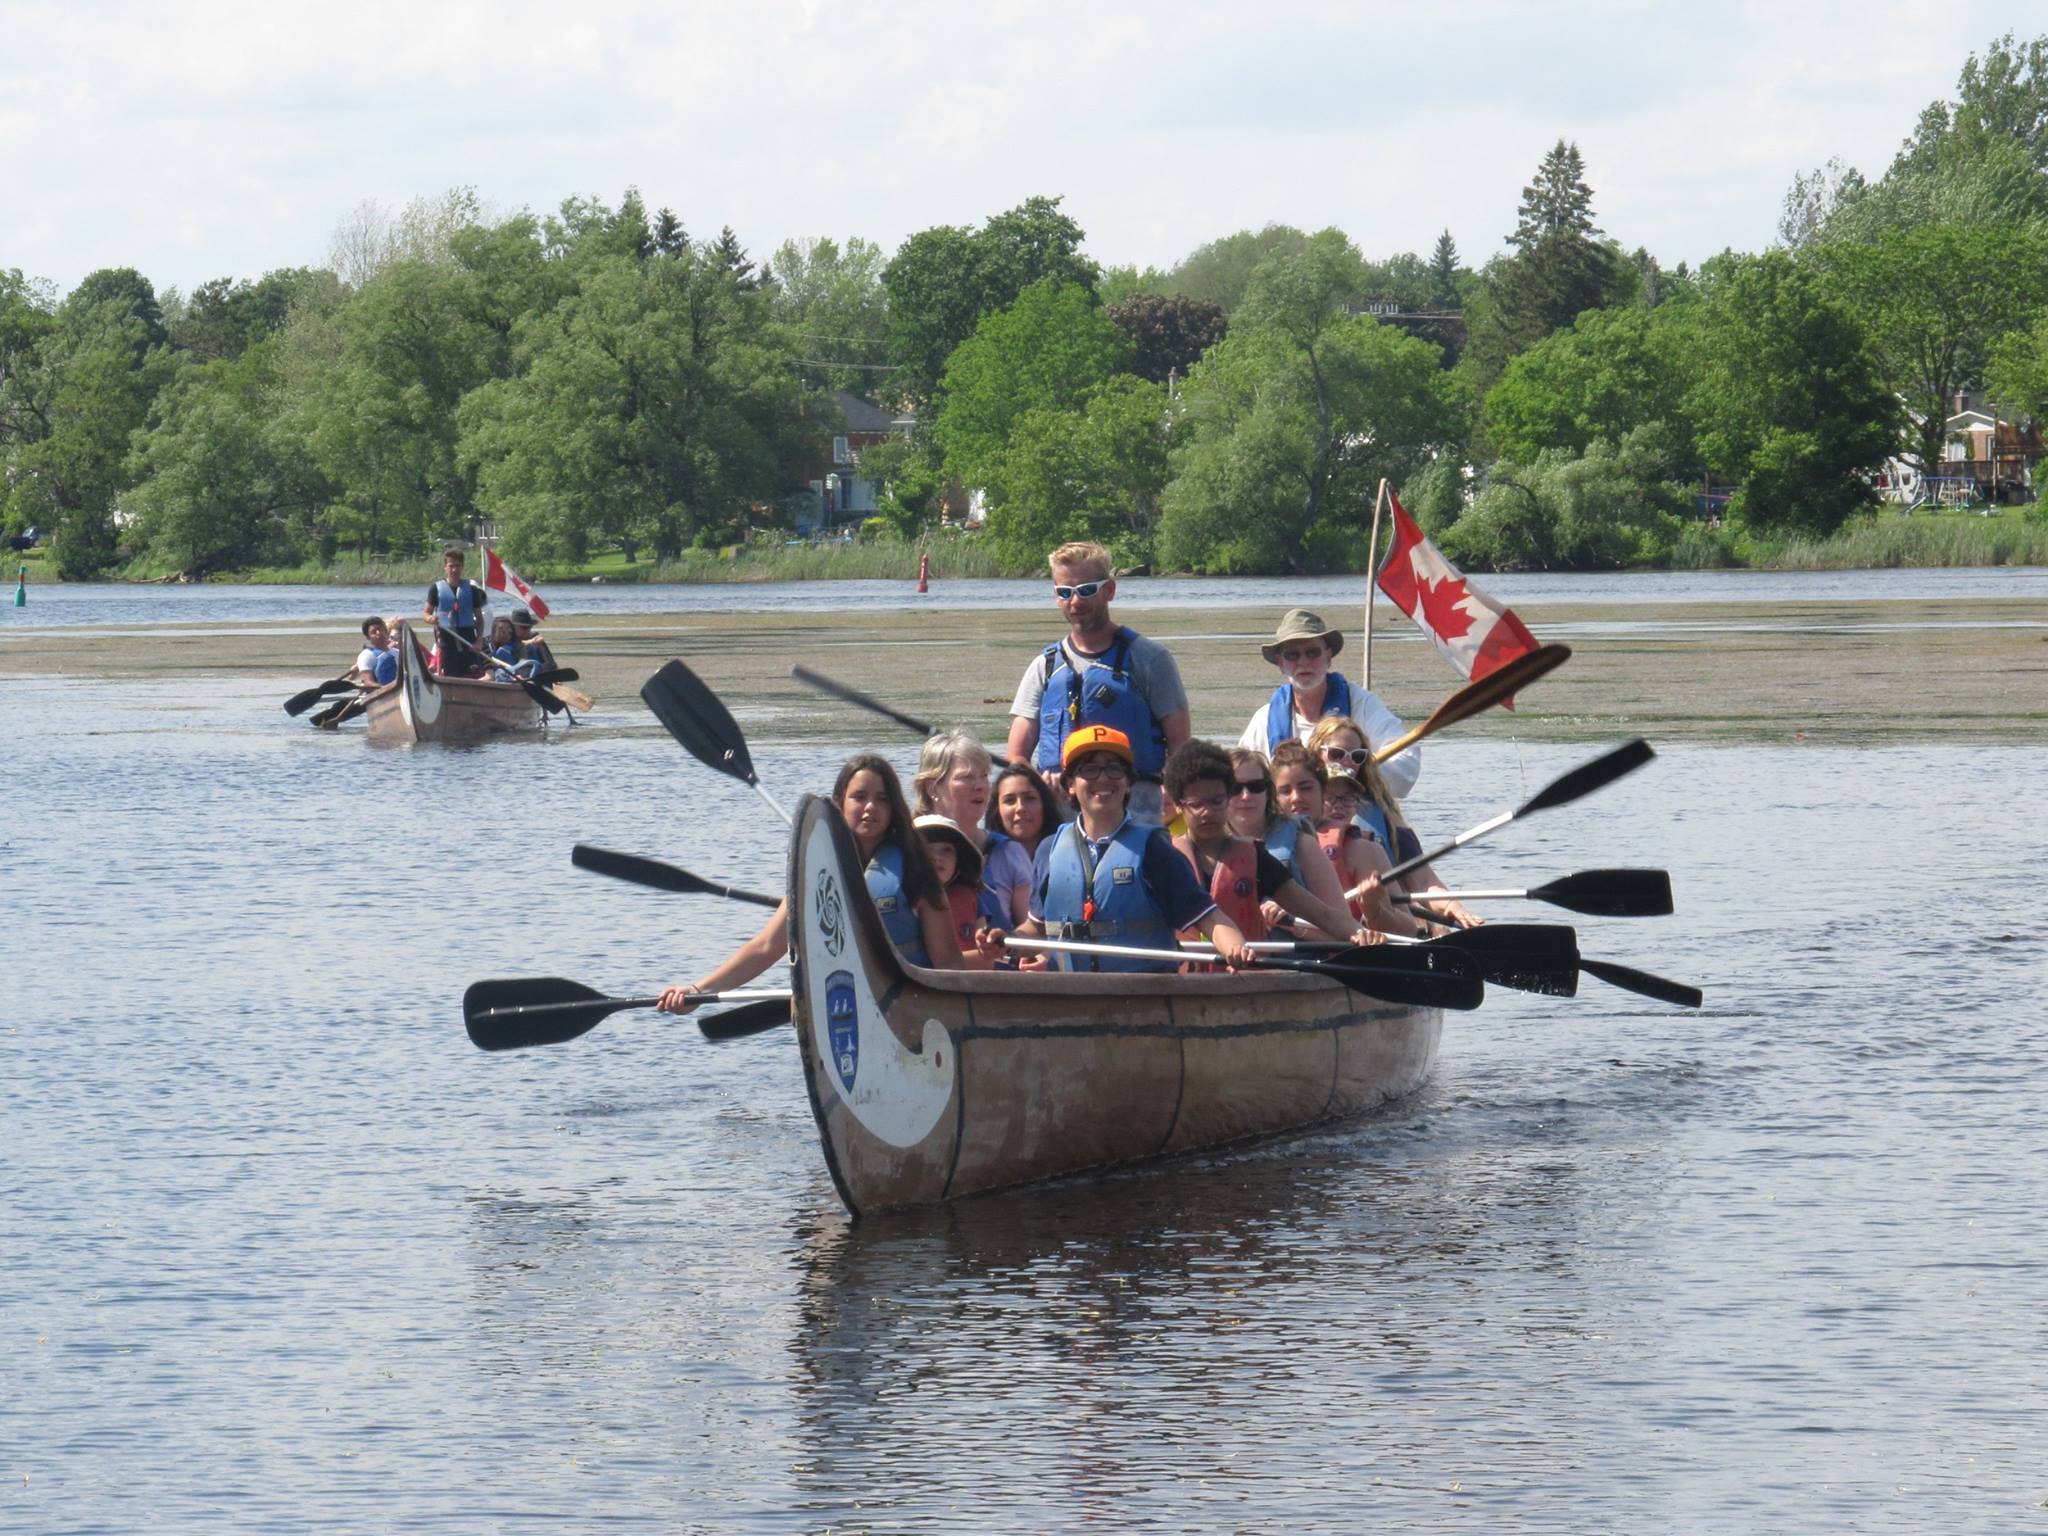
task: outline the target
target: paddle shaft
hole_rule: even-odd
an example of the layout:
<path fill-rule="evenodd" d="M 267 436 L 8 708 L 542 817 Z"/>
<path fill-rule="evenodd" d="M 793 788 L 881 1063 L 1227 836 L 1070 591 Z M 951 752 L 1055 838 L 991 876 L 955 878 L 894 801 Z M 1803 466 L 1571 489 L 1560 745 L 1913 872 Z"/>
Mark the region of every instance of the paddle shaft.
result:
<path fill-rule="evenodd" d="M 865 693 L 829 678 L 801 665 L 792 667 L 792 677 L 823 692 L 903 726 L 909 731 L 928 739 L 933 733 L 933 727 L 927 722 L 900 712 Z"/>
<path fill-rule="evenodd" d="M 657 1007 L 661 1000 L 660 994 L 652 997 L 628 998 L 596 998 L 565 1002 L 523 1005 L 482 1010 L 476 1016 L 480 1022 L 507 1023 L 573 1013 L 591 1011 L 595 1004 L 605 1005 L 610 1012 Z M 693 1004 L 722 1002 L 790 1001 L 791 994 L 788 990 L 762 989 L 688 994 Z"/>
<path fill-rule="evenodd" d="M 572 863 L 579 867 L 641 885 L 674 893 L 711 895 L 770 908 L 780 906 L 781 898 L 746 890 L 707 880 L 677 866 L 650 859 L 578 843 L 572 849 Z"/>

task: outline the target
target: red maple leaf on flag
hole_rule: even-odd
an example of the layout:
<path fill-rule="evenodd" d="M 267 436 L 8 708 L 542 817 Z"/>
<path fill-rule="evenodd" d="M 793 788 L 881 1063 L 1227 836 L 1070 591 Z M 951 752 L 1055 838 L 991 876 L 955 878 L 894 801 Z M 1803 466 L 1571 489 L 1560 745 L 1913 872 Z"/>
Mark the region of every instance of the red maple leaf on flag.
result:
<path fill-rule="evenodd" d="M 1420 607 L 1429 627 L 1442 639 L 1447 641 L 1461 638 L 1469 632 L 1473 622 L 1472 615 L 1461 605 L 1468 596 L 1466 585 L 1462 578 L 1447 578 L 1418 586 Z"/>

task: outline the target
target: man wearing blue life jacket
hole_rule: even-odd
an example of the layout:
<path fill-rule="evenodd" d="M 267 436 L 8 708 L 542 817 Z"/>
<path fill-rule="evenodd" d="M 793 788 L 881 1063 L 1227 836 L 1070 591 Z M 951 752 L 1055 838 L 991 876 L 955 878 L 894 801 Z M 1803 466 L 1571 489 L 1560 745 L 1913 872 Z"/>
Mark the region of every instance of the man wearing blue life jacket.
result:
<path fill-rule="evenodd" d="M 397 676 L 397 656 L 393 646 L 395 628 L 374 615 L 364 621 L 361 628 L 365 643 L 349 676 L 361 687 L 372 688 L 395 681 Z"/>
<path fill-rule="evenodd" d="M 1096 543 L 1074 542 L 1060 546 L 1049 557 L 1055 599 L 1068 626 L 1068 635 L 1035 658 L 1026 670 L 1013 700 L 1007 754 L 1014 761 L 1028 761 L 1049 779 L 1061 763 L 1061 747 L 1071 733 L 1085 726 L 1102 725 L 1121 732 L 1133 748 L 1136 778 L 1131 797 L 1133 819 L 1153 827 L 1161 822 L 1160 776 L 1167 754 L 1191 735 L 1189 705 L 1176 664 L 1163 646 L 1115 623 L 1109 610 L 1117 589 L 1108 552 Z"/>
<path fill-rule="evenodd" d="M 444 578 L 434 583 L 427 591 L 423 616 L 428 621 L 451 630 L 469 643 L 467 648 L 442 638 L 440 644 L 441 674 L 450 677 L 470 677 L 482 670 L 477 654 L 483 633 L 482 616 L 487 599 L 484 590 L 463 577 L 465 554 L 460 548 L 450 546 L 444 550 Z"/>
<path fill-rule="evenodd" d="M 1046 835 L 1037 847 L 1029 914 L 1016 933 L 1162 951 L 1158 962 L 1098 956 L 1052 957 L 1062 969 L 1108 971 L 1169 971 L 1180 964 L 1177 930 L 1192 929 L 1211 940 L 1225 963 L 1242 965 L 1253 958 L 1242 932 L 1221 910 L 1162 828 L 1139 825 L 1128 813 L 1135 758 L 1132 745 L 1122 731 L 1092 724 L 1068 735 L 1063 743 L 1061 781 L 1076 806 L 1077 819 Z M 999 930 L 984 927 L 976 936 L 977 947 L 990 956 L 1001 956 L 1006 940 Z M 1030 959 L 1019 968 L 1036 968 Z"/>
<path fill-rule="evenodd" d="M 1406 727 L 1376 695 L 1331 670 L 1333 657 L 1343 649 L 1344 634 L 1328 627 L 1319 615 L 1304 609 L 1292 609 L 1282 617 L 1272 642 L 1261 647 L 1265 659 L 1280 669 L 1282 680 L 1267 702 L 1254 713 L 1237 744 L 1270 757 L 1280 743 L 1291 738 L 1304 741 L 1319 720 L 1330 715 L 1353 719 L 1369 746 L 1376 750 L 1404 734 Z M 1381 773 L 1396 796 L 1406 798 L 1420 772 L 1420 746 L 1413 744 L 1380 765 Z"/>

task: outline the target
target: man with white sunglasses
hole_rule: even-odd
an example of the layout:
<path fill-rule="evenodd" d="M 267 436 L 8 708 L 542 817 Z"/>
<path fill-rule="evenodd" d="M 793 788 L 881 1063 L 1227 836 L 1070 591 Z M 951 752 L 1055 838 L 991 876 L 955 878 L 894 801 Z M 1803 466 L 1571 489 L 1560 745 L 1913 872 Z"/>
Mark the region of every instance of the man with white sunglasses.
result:
<path fill-rule="evenodd" d="M 1331 670 L 1331 661 L 1344 645 L 1343 633 L 1329 628 L 1319 615 L 1304 609 L 1292 609 L 1282 617 L 1272 642 L 1261 647 L 1265 659 L 1279 667 L 1283 679 L 1267 702 L 1253 714 L 1237 745 L 1259 751 L 1269 758 L 1279 743 L 1291 737 L 1306 741 L 1318 720 L 1331 715 L 1351 718 L 1374 750 L 1402 735 L 1407 727 L 1376 695 Z M 1416 743 L 1379 766 L 1393 794 L 1406 799 L 1420 772 L 1420 746 Z"/>
<path fill-rule="evenodd" d="M 1131 743 L 1136 777 L 1129 810 L 1134 822 L 1157 826 L 1161 819 L 1160 776 L 1167 754 L 1191 735 L 1189 703 L 1176 664 L 1164 646 L 1114 622 L 1109 611 L 1116 589 L 1109 553 L 1098 544 L 1075 541 L 1061 546 L 1049 555 L 1054 596 L 1069 629 L 1064 639 L 1048 647 L 1028 666 L 1014 697 L 1007 753 L 1012 760 L 1030 762 L 1050 779 L 1059 771 L 1061 743 L 1083 726 L 1104 726 L 1123 733 Z"/>

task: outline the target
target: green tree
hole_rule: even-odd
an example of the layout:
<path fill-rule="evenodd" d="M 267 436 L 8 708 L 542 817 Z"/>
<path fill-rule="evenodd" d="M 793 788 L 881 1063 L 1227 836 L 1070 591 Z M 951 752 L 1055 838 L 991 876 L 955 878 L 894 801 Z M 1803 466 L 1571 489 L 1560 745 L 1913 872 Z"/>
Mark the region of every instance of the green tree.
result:
<path fill-rule="evenodd" d="M 675 558 L 695 535 L 736 529 L 755 505 L 776 499 L 806 438 L 792 353 L 768 314 L 768 299 L 713 247 L 643 261 L 606 252 L 582 265 L 576 290 L 519 323 L 515 339 L 522 368 L 471 392 L 460 405 L 461 461 L 479 474 L 479 507 L 504 521 L 507 547 L 519 559 L 579 558 L 601 541 L 650 545 L 660 559 Z"/>
<path fill-rule="evenodd" d="M 1165 382 L 1171 374 L 1185 377 L 1206 350 L 1224 337 L 1228 326 L 1220 306 L 1183 296 L 1141 292 L 1107 308 L 1105 313 L 1130 338 L 1133 348 L 1132 372 L 1152 382 Z"/>
<path fill-rule="evenodd" d="M 1638 426 L 1660 421 L 1671 424 L 1683 457 L 1692 437 L 1684 418 L 1683 401 L 1690 375 L 1677 325 L 1668 314 L 1632 307 L 1592 310 L 1511 361 L 1501 379 L 1484 397 L 1484 419 L 1488 445 L 1504 458 L 1526 464 L 1552 448 L 1582 455 L 1596 437 L 1616 442 Z"/>
<path fill-rule="evenodd" d="M 1291 226 L 1270 224 L 1258 231 L 1244 230 L 1204 244 L 1185 257 L 1174 270 L 1167 290 L 1215 304 L 1230 316 L 1242 300 L 1255 271 L 1272 255 L 1297 254 L 1307 246 L 1310 236 Z"/>
<path fill-rule="evenodd" d="M 2007 333 L 1993 348 L 1986 372 L 1986 393 L 2006 411 L 2031 417 L 2037 422 L 2048 422 L 2048 310 L 2044 310 L 2028 328 Z"/>
<path fill-rule="evenodd" d="M 1439 547 L 1452 559 L 1472 567 L 1492 570 L 1620 568 L 1652 562 L 1667 555 L 1682 529 L 1688 496 L 1671 480 L 1675 469 L 1668 430 L 1660 423 L 1634 428 L 1618 442 L 1596 437 L 1581 452 L 1563 448 L 1545 449 L 1528 465 L 1499 465 L 1465 513 L 1438 535 Z"/>
<path fill-rule="evenodd" d="M 1181 400 L 1185 417 L 1158 532 L 1159 554 L 1170 565 L 1209 571 L 1294 571 L 1353 561 L 1378 477 L 1399 480 L 1430 459 L 1449 424 L 1437 348 L 1348 311 L 1361 261 L 1344 237 L 1326 230 L 1297 254 L 1274 257 L 1260 268 L 1233 322 L 1233 332 L 1196 367 Z"/>
<path fill-rule="evenodd" d="M 1914 434 L 1909 456 L 1923 473 L 1938 473 L 1948 420 L 1957 394 L 1982 383 L 1992 348 L 2007 334 L 2025 327 L 2048 301 L 2048 233 L 2029 227 L 1932 225 L 1888 231 L 1870 246 L 1828 246 L 1819 253 L 1836 293 L 1849 305 L 1864 329 L 1884 380 L 1914 414 Z"/>
<path fill-rule="evenodd" d="M 1692 354 L 1696 381 L 1686 396 L 1684 411 L 1697 425 L 1699 456 L 1716 473 L 1738 483 L 1730 515 L 1753 527 L 1784 527 L 1823 536 L 1875 500 L 1867 479 L 1897 446 L 1900 417 L 1897 398 L 1880 374 L 1853 313 L 1830 295 L 1820 277 L 1781 252 L 1724 263 L 1709 287 Z"/>
<path fill-rule="evenodd" d="M 1467 274 L 1461 265 L 1456 245 L 1447 227 L 1440 235 L 1433 249 L 1429 264 L 1429 288 L 1428 301 L 1432 308 L 1442 312 L 1454 311 L 1460 308 L 1463 282 Z"/>
<path fill-rule="evenodd" d="M 949 358 L 941 383 L 933 432 L 947 471 L 971 486 L 986 486 L 993 477 L 1013 425 L 1032 409 L 1074 410 L 1115 373 L 1129 367 L 1134 351 L 1127 335 L 1096 305 L 1090 292 L 1048 279 L 1026 288 L 1010 306 L 987 316 Z"/>
<path fill-rule="evenodd" d="M 1988 144 L 2002 142 L 2019 145 L 2037 171 L 2048 172 L 2048 36 L 2040 36 L 2023 45 L 2017 44 L 2011 31 L 1992 42 L 1982 59 L 1973 53 L 1960 71 L 1956 101 L 1937 101 L 1924 110 L 1912 135 L 1901 148 L 1897 166 L 1928 172 L 1947 161 L 1972 158 Z"/>
<path fill-rule="evenodd" d="M 138 436 L 131 468 L 138 483 L 125 504 L 137 517 L 137 538 L 194 578 L 286 554 L 289 523 L 324 505 L 329 495 L 302 444 L 276 424 L 273 346 L 260 342 L 237 358 L 186 368 L 156 397 L 148 428 Z"/>
<path fill-rule="evenodd" d="M 1171 291 L 1169 275 L 1148 264 L 1141 268 L 1132 263 L 1104 268 L 1097 283 L 1098 297 L 1106 308 L 1113 308 L 1139 294 L 1157 294 Z"/>
<path fill-rule="evenodd" d="M 1033 407 L 1017 418 L 997 458 L 990 479 L 989 535 L 1007 557 L 1021 561 L 1039 558 L 1047 550 L 1072 539 L 1094 540 L 1118 549 L 1122 565 L 1131 551 L 1142 561 L 1144 541 L 1157 522 L 1168 473 L 1168 402 L 1162 385 L 1128 374 L 1117 374 L 1092 393 L 1081 410 Z"/>
<path fill-rule="evenodd" d="M 842 246 L 829 238 L 786 240 L 770 258 L 771 310 L 776 320 L 789 330 L 806 360 L 806 374 L 824 386 L 870 396 L 886 385 L 889 336 L 887 298 L 880 277 L 886 261 L 881 248 L 856 236 Z"/>
<path fill-rule="evenodd" d="M 980 231 L 944 225 L 910 235 L 881 276 L 887 294 L 892 358 L 901 371 L 897 381 L 914 400 L 929 400 L 954 350 L 971 335 L 983 316 L 1011 305 L 1026 288 L 1043 281 L 1079 288 L 1093 298 L 1100 269 L 1079 251 L 1084 235 L 1078 224 L 1059 211 L 1059 198 L 1036 197 L 988 220 Z"/>
<path fill-rule="evenodd" d="M 1592 218 L 1592 193 L 1584 180 L 1583 158 L 1575 145 L 1560 139 L 1541 161 L 1535 179 L 1523 191 L 1516 230 L 1508 237 L 1512 255 L 1489 264 L 1485 277 L 1488 305 L 1466 310 L 1471 348 L 1490 378 L 1498 376 L 1508 360 L 1606 300 L 1615 275 L 1615 261 Z"/>

